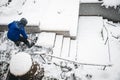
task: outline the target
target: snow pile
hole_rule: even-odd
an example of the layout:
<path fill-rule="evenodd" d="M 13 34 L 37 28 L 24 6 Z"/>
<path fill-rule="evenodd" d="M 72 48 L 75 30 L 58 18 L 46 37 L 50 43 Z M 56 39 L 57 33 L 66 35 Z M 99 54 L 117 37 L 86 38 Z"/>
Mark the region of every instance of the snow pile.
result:
<path fill-rule="evenodd" d="M 0 17 L 1 19 L 0 24 L 4 24 L 4 25 L 8 24 L 8 23 L 13 21 L 14 20 L 18 20 L 22 17 L 23 17 L 27 18 L 29 23 L 27 24 L 30 25 L 38 25 L 40 17 L 39 18 L 40 13 L 38 13 L 39 8 L 41 8 L 41 5 L 39 3 L 38 5 L 33 2 L 36 0 L 28 0 L 30 1 L 26 0 L 0 0 Z M 40 1 L 42 0 L 38 0 Z M 31 6 L 29 6 L 30 4 Z M 39 4 L 40 6 L 38 6 Z M 30 9 L 28 8 L 30 7 Z M 32 13 L 31 11 L 32 9 Z M 9 2 L 10 1 L 12 2 Z M 36 5 L 33 5 L 34 4 Z"/>
<path fill-rule="evenodd" d="M 32 60 L 30 55 L 26 53 L 22 52 L 21 52 L 19 53 L 18 53 L 11 58 L 10 65 L 10 72 L 15 75 L 18 76 L 20 76 L 26 74 L 30 69 L 32 65 Z"/>
<path fill-rule="evenodd" d="M 0 6 L 2 6 L 6 4 L 7 4 L 8 0 L 0 0 Z"/>
<path fill-rule="evenodd" d="M 8 5 L 7 2 L 4 1 L 4 4 L 2 1 L 3 6 L 0 7 L 1 11 L 0 12 L 1 16 L 5 16 L 14 15 L 18 14 L 20 12 L 23 5 L 25 1 L 26 0 L 22 0 L 16 1 L 18 0 L 12 0 Z M 7 5 L 4 5 L 5 4 Z"/>
<path fill-rule="evenodd" d="M 7 31 L 4 32 L 1 32 L 0 37 L 0 51 L 5 51 L 6 50 L 7 52 L 9 45 L 11 46 L 11 45 L 7 39 Z M 12 48 L 13 47 L 11 47 L 11 48 Z"/>
<path fill-rule="evenodd" d="M 6 41 L 4 42 L 0 45 L 0 49 L 1 51 L 4 50 L 4 51 L 7 50 L 7 45 L 4 44 L 7 44 L 7 41 Z"/>
<path fill-rule="evenodd" d="M 113 7 L 116 8 L 119 4 L 120 6 L 120 0 L 103 0 L 103 4 L 101 4 L 107 8 L 109 7 Z"/>
<path fill-rule="evenodd" d="M 51 65 L 46 65 L 44 66 L 45 70 L 45 74 L 44 75 L 51 78 L 55 78 L 58 79 L 59 78 L 60 80 L 60 75 L 61 71 L 59 67 L 58 67 L 53 64 Z"/>

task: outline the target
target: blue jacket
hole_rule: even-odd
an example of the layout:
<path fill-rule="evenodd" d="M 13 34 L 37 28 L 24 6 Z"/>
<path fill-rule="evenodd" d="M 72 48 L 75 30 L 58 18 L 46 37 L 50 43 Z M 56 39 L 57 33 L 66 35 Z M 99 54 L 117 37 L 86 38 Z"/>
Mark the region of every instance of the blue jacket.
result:
<path fill-rule="evenodd" d="M 23 25 L 19 23 L 21 22 L 17 21 L 13 21 L 12 23 L 8 24 L 8 31 L 7 35 L 8 39 L 9 39 L 15 42 L 16 40 L 17 42 L 20 38 L 20 35 L 22 35 L 26 40 L 28 37 L 26 33 Z"/>

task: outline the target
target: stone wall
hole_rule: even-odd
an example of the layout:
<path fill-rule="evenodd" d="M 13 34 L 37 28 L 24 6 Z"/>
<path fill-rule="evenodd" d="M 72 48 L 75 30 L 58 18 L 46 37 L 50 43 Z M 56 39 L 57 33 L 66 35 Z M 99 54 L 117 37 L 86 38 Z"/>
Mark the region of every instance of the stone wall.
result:
<path fill-rule="evenodd" d="M 107 19 L 114 22 L 120 22 L 120 13 L 119 8 L 114 9 L 113 7 L 105 8 L 105 6 L 101 6 L 102 3 L 81 3 L 80 6 L 79 12 L 79 16 L 103 16 L 103 18 Z"/>

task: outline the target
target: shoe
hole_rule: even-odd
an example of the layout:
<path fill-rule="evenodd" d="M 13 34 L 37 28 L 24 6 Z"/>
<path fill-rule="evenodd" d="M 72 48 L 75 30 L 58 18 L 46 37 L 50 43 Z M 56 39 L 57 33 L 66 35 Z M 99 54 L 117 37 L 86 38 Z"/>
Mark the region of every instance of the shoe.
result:
<path fill-rule="evenodd" d="M 29 44 L 28 48 L 30 48 L 34 45 L 36 44 L 33 42 L 30 44 Z"/>
<path fill-rule="evenodd" d="M 32 41 L 31 46 L 35 45 L 34 41 L 33 43 Z"/>

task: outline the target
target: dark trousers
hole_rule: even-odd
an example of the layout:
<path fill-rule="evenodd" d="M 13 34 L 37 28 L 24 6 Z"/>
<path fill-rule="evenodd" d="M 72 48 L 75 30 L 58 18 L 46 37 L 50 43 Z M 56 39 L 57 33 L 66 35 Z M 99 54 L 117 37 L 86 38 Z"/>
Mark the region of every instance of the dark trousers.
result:
<path fill-rule="evenodd" d="M 20 45 L 20 42 L 24 42 L 24 44 L 26 44 L 30 49 L 31 45 L 28 40 L 21 36 L 19 40 L 13 43 L 17 44 L 15 45 L 18 46 Z"/>

